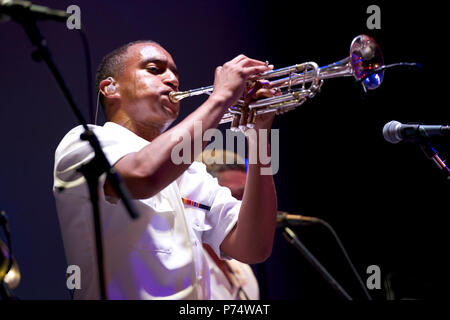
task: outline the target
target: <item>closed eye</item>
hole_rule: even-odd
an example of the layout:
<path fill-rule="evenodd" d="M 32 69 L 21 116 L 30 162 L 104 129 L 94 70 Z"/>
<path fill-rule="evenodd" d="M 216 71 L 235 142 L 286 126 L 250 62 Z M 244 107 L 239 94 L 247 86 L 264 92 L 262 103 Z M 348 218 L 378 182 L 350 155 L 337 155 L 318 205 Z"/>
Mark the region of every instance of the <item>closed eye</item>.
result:
<path fill-rule="evenodd" d="M 154 66 L 150 66 L 145 68 L 147 69 L 147 70 L 152 73 L 159 73 L 160 71 L 160 69 L 158 67 Z"/>

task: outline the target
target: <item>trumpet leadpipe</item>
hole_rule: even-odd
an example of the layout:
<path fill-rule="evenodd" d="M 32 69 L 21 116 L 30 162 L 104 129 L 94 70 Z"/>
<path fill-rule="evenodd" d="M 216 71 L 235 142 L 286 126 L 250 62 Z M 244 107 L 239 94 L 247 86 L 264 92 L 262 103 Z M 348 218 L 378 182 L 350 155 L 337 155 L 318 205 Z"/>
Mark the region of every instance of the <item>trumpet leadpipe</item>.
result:
<path fill-rule="evenodd" d="M 210 94 L 213 90 L 213 86 L 205 86 L 207 87 L 203 87 L 186 91 L 184 91 L 170 92 L 169 97 L 172 103 L 176 103 L 185 98 L 198 95 L 205 94 Z"/>

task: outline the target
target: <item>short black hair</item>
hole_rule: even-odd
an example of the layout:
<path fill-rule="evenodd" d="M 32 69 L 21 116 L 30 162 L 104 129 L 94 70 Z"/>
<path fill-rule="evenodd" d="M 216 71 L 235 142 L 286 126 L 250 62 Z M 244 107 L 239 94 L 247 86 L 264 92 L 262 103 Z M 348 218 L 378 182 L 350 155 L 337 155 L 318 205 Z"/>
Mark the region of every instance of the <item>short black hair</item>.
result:
<path fill-rule="evenodd" d="M 144 43 L 148 43 L 155 44 L 160 46 L 160 44 L 152 40 L 139 40 L 130 42 L 120 47 L 115 49 L 111 52 L 104 56 L 102 60 L 97 69 L 96 76 L 96 92 L 98 93 L 100 102 L 105 109 L 104 96 L 100 92 L 100 82 L 105 79 L 109 77 L 117 78 L 123 72 L 125 59 L 128 48 L 134 45 Z"/>

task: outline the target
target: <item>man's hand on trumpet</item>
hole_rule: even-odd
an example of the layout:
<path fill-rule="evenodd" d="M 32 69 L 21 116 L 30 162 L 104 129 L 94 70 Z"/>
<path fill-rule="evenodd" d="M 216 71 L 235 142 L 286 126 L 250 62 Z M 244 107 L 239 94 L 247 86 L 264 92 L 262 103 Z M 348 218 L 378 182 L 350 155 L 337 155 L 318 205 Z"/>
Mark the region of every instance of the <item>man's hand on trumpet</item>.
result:
<path fill-rule="evenodd" d="M 250 86 L 247 87 L 244 96 L 244 101 L 247 106 L 253 102 L 263 98 L 269 98 L 274 96 L 278 96 L 282 94 L 280 88 L 270 88 L 270 82 L 264 79 L 260 79 L 252 82 Z M 256 122 L 253 129 L 265 129 L 269 130 L 271 128 L 273 120 L 277 112 L 271 112 L 256 116 Z"/>
<path fill-rule="evenodd" d="M 242 96 L 246 87 L 247 81 L 251 76 L 258 75 L 262 73 L 273 69 L 273 65 L 269 65 L 265 62 L 249 58 L 241 54 L 223 65 L 216 68 L 215 72 L 214 89 L 211 95 L 217 97 L 223 101 L 227 108 L 230 106 L 235 104 Z M 254 96 L 257 96 L 256 91 Z M 265 89 L 264 93 L 267 94 Z"/>

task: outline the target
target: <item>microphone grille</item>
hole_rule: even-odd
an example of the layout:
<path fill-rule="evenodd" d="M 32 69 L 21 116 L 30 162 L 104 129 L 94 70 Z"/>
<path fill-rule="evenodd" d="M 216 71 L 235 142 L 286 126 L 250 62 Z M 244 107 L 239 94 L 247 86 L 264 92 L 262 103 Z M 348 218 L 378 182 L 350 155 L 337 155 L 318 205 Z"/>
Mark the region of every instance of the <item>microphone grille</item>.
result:
<path fill-rule="evenodd" d="M 401 137 L 399 129 L 401 125 L 401 123 L 397 121 L 393 120 L 385 124 L 383 128 L 383 135 L 385 140 L 391 143 L 395 144 L 401 141 L 402 141 L 402 137 Z"/>

